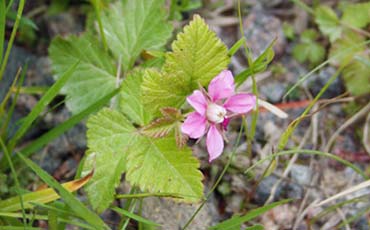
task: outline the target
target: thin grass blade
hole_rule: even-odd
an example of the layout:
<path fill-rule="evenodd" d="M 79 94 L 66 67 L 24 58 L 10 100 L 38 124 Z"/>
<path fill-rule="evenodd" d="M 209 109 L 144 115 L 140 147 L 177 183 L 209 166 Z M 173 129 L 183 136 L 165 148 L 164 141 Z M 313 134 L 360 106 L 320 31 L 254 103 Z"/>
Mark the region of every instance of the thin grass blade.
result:
<path fill-rule="evenodd" d="M 244 223 L 249 221 L 259 216 L 273 208 L 280 205 L 287 203 L 291 201 L 291 199 L 288 199 L 276 202 L 264 206 L 260 208 L 259 208 L 249 211 L 246 215 L 242 216 L 237 216 L 233 217 L 214 226 L 210 227 L 210 229 L 228 229 L 237 227 Z"/>
<path fill-rule="evenodd" d="M 55 96 L 57 96 L 61 88 L 63 87 L 70 77 L 75 70 L 79 63 L 80 62 L 77 62 L 67 70 L 57 81 L 54 85 L 50 87 L 50 88 L 40 100 L 34 107 L 24 120 L 24 121 L 21 126 L 17 131 L 12 139 L 10 140 L 9 145 L 10 149 L 12 149 L 15 145 L 18 140 L 25 134 L 30 127 L 31 125 L 34 121 L 44 109 L 52 100 Z"/>
<path fill-rule="evenodd" d="M 154 222 L 140 216 L 123 209 L 116 207 L 112 207 L 114 208 L 110 208 L 114 211 L 128 217 L 137 221 L 148 225 L 159 226 L 161 225 Z"/>
<path fill-rule="evenodd" d="M 24 205 L 24 209 L 33 208 L 35 204 L 33 203 L 39 203 L 44 204 L 55 200 L 61 197 L 56 193 L 54 189 L 50 188 L 46 188 L 41 190 L 21 195 L 23 199 Z M 5 212 L 11 212 L 20 210 L 22 208 L 18 197 L 12 197 L 2 201 L 0 201 L 0 211 Z M 65 189 L 71 192 L 76 191 L 88 182 L 92 176 L 92 172 L 84 177 L 78 180 L 74 180 L 63 184 L 62 185 Z"/>
<path fill-rule="evenodd" d="M 85 220 L 85 221 L 98 229 L 109 229 L 109 227 L 104 223 L 100 217 L 89 209 L 75 197 L 52 177 L 46 172 L 33 162 L 27 158 L 18 153 L 18 155 L 26 165 L 30 167 L 41 179 L 51 187 L 58 191 L 60 195 L 64 200 L 69 207 L 78 215 Z"/>

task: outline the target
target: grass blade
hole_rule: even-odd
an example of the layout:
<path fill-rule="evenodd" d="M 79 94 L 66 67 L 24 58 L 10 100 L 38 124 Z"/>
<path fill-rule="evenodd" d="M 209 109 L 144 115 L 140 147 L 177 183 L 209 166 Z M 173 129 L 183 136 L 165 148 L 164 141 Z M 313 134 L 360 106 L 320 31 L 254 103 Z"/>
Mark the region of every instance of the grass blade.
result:
<path fill-rule="evenodd" d="M 0 226 L 0 230 L 23 230 L 26 228 L 22 227 L 8 226 Z M 27 227 L 27 230 L 42 230 L 41 228 L 31 227 Z"/>
<path fill-rule="evenodd" d="M 284 132 L 281 136 L 278 145 L 278 149 L 280 150 L 284 149 L 290 137 L 293 133 L 296 128 L 300 123 L 306 116 L 315 104 L 329 87 L 339 75 L 343 68 L 343 66 L 342 66 L 333 74 L 315 97 L 310 103 L 301 115 L 293 121 L 292 121 Z"/>
<path fill-rule="evenodd" d="M 0 1 L 0 66 L 2 62 L 3 52 L 5 36 L 5 32 L 6 14 L 6 5 L 4 0 Z"/>
<path fill-rule="evenodd" d="M 28 193 L 23 195 L 24 208 L 22 209 L 33 208 L 36 202 L 42 204 L 51 202 L 61 197 L 51 188 L 47 188 L 37 191 Z M 22 207 L 19 202 L 17 197 L 12 197 L 2 201 L 0 201 L 0 211 L 7 212 L 19 211 Z M 76 191 L 88 182 L 92 176 L 92 172 L 83 178 L 62 184 L 65 189 L 71 192 Z"/>
<path fill-rule="evenodd" d="M 116 89 L 89 107 L 77 114 L 73 116 L 63 123 L 55 127 L 22 149 L 20 151 L 23 156 L 28 156 L 40 149 L 51 141 L 59 136 L 65 132 L 79 122 L 92 113 L 96 111 L 106 104 L 113 97 L 119 92 L 119 89 Z M 2 160 L 0 163 L 0 171 L 6 170 L 7 168 L 6 162 Z M 17 164 L 20 160 L 17 158 L 15 158 L 13 163 Z"/>
<path fill-rule="evenodd" d="M 67 190 L 52 177 L 46 172 L 33 162 L 27 158 L 19 154 L 18 155 L 26 165 L 30 167 L 41 179 L 51 187 L 58 191 L 60 195 L 64 200 L 69 207 L 78 215 L 87 222 L 98 229 L 109 229 L 109 227 L 104 223 L 100 217 L 89 209 L 76 198 L 72 193 Z"/>
<path fill-rule="evenodd" d="M 24 120 L 24 121 L 21 126 L 17 131 L 14 136 L 9 142 L 9 149 L 13 149 L 16 143 L 26 132 L 30 127 L 33 122 L 39 115 L 43 110 L 52 100 L 59 92 L 60 90 L 65 84 L 72 74 L 76 68 L 78 66 L 79 62 L 77 62 L 67 70 L 57 81 L 54 85 L 49 88 L 49 89 L 42 98 L 38 102 Z"/>
<path fill-rule="evenodd" d="M 26 64 L 26 66 L 21 73 L 20 81 L 17 86 L 16 89 L 14 97 L 12 101 L 9 109 L 6 115 L 5 121 L 4 122 L 1 126 L 0 131 L 0 136 L 5 138 L 7 136 L 6 133 L 6 132 L 15 108 L 19 94 L 19 90 L 20 88 L 23 84 L 25 78 L 26 72 L 28 68 Z M 9 90 L 3 101 L 0 106 L 0 114 L 6 114 L 4 113 L 5 109 L 5 104 L 7 104 L 8 98 L 7 100 L 8 94 L 10 98 L 11 90 Z M 15 86 L 15 85 L 18 80 L 18 74 L 21 69 L 19 69 L 19 70 L 12 85 L 12 87 Z"/>
<path fill-rule="evenodd" d="M 245 37 L 244 36 L 240 39 L 229 49 L 228 54 L 230 57 L 234 55 L 246 41 Z"/>
<path fill-rule="evenodd" d="M 49 218 L 45 215 L 28 214 L 26 214 L 24 218 L 29 219 L 47 220 Z M 0 216 L 2 216 L 14 218 L 23 218 L 23 215 L 19 213 L 7 212 L 0 212 Z M 22 228 L 24 229 L 28 229 L 28 227 L 26 226 L 24 227 Z"/>
<path fill-rule="evenodd" d="M 286 155 L 290 155 L 298 153 L 313 155 L 317 155 L 330 158 L 335 160 L 352 169 L 362 177 L 366 180 L 368 179 L 368 176 L 359 168 L 353 164 L 333 154 L 314 150 L 302 149 L 297 149 L 293 150 L 289 150 L 271 154 L 268 156 L 258 161 L 247 169 L 244 173 L 247 174 L 257 166 L 261 164 L 267 160 L 270 160 L 278 156 Z"/>
<path fill-rule="evenodd" d="M 234 229 L 242 224 L 251 220 L 259 216 L 273 208 L 280 205 L 287 203 L 291 201 L 291 199 L 287 199 L 281 201 L 275 202 L 253 210 L 249 211 L 246 215 L 242 216 L 236 216 L 229 219 L 209 228 L 210 229 L 228 229 L 232 228 Z"/>
<path fill-rule="evenodd" d="M 0 70 L 0 81 L 1 81 L 5 70 L 10 53 L 12 47 L 16 34 L 20 21 L 25 3 L 25 0 L 20 0 L 19 3 L 17 12 L 17 16 L 13 27 L 9 41 L 7 47 L 6 51 L 1 63 Z M 4 0 L 1 1 L 4 2 Z"/>
<path fill-rule="evenodd" d="M 146 219 L 140 216 L 130 212 L 124 209 L 119 208 L 117 207 L 113 207 L 112 210 L 116 212 L 126 216 L 137 221 L 141 223 L 148 224 L 146 225 L 160 226 L 160 224 L 158 224 L 152 221 Z"/>
<path fill-rule="evenodd" d="M 6 159 L 8 160 L 9 166 L 10 166 L 12 175 L 15 181 L 17 192 L 18 194 L 17 201 L 19 197 L 19 202 L 22 210 L 22 214 L 24 227 L 25 229 L 27 225 L 26 222 L 26 217 L 24 204 L 23 197 L 21 193 L 20 184 L 18 180 L 17 174 L 15 170 L 14 166 L 9 153 L 2 139 L 0 137 L 0 144 Z"/>

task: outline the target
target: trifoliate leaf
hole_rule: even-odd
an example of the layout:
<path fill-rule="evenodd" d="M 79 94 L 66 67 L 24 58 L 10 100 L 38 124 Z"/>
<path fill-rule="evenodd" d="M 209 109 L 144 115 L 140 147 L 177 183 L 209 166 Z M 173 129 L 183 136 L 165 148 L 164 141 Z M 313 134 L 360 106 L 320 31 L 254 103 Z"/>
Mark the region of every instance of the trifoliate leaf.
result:
<path fill-rule="evenodd" d="M 316 64 L 323 60 L 325 56 L 325 49 L 320 44 L 315 41 L 316 38 L 317 40 L 317 32 L 313 30 L 307 30 L 302 33 L 301 38 L 301 43 L 298 44 L 293 47 L 293 49 L 292 53 L 294 58 L 298 61 L 302 63 L 306 61 L 308 61 L 313 64 Z"/>
<path fill-rule="evenodd" d="M 208 26 L 200 16 L 196 15 L 187 27 L 186 25 L 183 32 L 178 34 L 176 40 L 172 44 L 172 52 L 167 53 L 164 68 L 166 72 L 176 76 L 176 78 L 182 78 L 191 84 L 192 89 L 198 88 L 198 81 L 201 85 L 205 86 L 217 75 L 223 70 L 226 69 L 229 62 L 227 47 L 219 40 L 214 32 L 210 30 Z"/>
<path fill-rule="evenodd" d="M 116 186 L 118 185 L 122 174 L 126 168 L 126 164 L 127 150 L 132 142 L 136 139 L 137 135 L 135 135 L 136 130 L 125 117 L 124 115 L 116 111 L 108 109 L 103 109 L 98 113 L 90 117 L 87 123 L 88 130 L 87 132 L 89 152 L 93 152 L 88 155 L 84 168 L 86 170 L 94 169 L 95 173 L 86 188 L 89 200 L 95 210 L 102 212 L 110 205 L 114 198 L 115 190 Z"/>
<path fill-rule="evenodd" d="M 186 98 L 192 91 L 190 87 L 189 82 L 185 81 L 182 77 L 178 77 L 167 73 L 162 73 L 154 69 L 146 70 L 141 88 L 143 93 L 143 99 L 146 111 L 147 109 L 151 114 L 160 115 L 160 109 L 166 107 L 173 107 L 178 108 L 184 103 Z"/>
<path fill-rule="evenodd" d="M 370 24 L 370 2 L 365 3 L 347 4 L 343 8 L 343 14 L 342 21 L 346 24 L 357 28 L 361 28 L 365 27 L 369 22 Z"/>
<path fill-rule="evenodd" d="M 94 174 L 92 180 L 84 187 L 91 205 L 98 213 L 102 213 L 106 209 L 107 209 L 112 202 L 114 198 L 115 192 L 115 188 L 119 185 L 122 174 L 126 169 L 125 158 L 126 160 L 126 154 L 120 153 L 122 154 L 110 153 L 111 152 L 101 153 L 95 152 L 89 154 L 86 158 L 83 168 L 83 173 L 88 172 L 94 169 Z"/>
<path fill-rule="evenodd" d="M 85 36 L 79 38 L 75 36 L 71 36 L 65 39 L 58 37 L 53 40 L 49 49 L 49 53 L 52 61 L 52 67 L 57 77 L 68 69 L 72 65 L 78 61 L 80 61 L 80 63 L 70 78 L 70 79 L 62 89 L 62 93 L 67 95 L 66 106 L 75 114 L 85 109 L 114 90 L 115 88 L 115 67 L 110 58 L 99 46 L 99 42 L 92 38 Z"/>
<path fill-rule="evenodd" d="M 143 81 L 144 70 L 135 70 L 130 72 L 127 77 L 123 81 L 121 86 L 120 99 L 119 106 L 121 111 L 132 121 L 138 125 L 142 126 L 148 124 L 151 119 L 151 114 L 147 112 L 144 108 L 142 97 L 141 89 L 141 85 Z"/>
<path fill-rule="evenodd" d="M 330 8 L 322 5 L 315 9 L 315 20 L 319 27 L 322 33 L 328 36 L 329 36 L 330 41 L 333 42 L 340 37 L 342 32 L 342 28 L 340 25 L 339 20 L 335 12 Z"/>
<path fill-rule="evenodd" d="M 148 137 L 140 137 L 130 149 L 127 160 L 127 172 L 126 177 L 129 182 L 133 185 L 140 187 L 141 190 L 156 193 L 172 193 L 184 197 L 181 201 L 190 202 L 195 202 L 200 200 L 203 195 L 203 186 L 201 182 L 203 177 L 199 169 L 199 162 L 192 154 L 191 149 L 187 147 L 180 149 L 176 146 L 175 139 L 169 136 L 169 137 L 157 139 L 152 139 Z"/>
<path fill-rule="evenodd" d="M 141 52 L 145 49 L 156 49 L 164 45 L 171 35 L 172 31 L 172 27 L 166 20 L 166 13 L 163 8 L 164 4 L 164 0 L 127 0 L 125 1 L 119 1 L 111 6 L 110 9 L 103 13 L 102 18 L 102 22 L 104 29 L 104 33 L 109 47 L 117 59 L 121 56 L 122 63 L 124 70 L 130 69 Z"/>
<path fill-rule="evenodd" d="M 345 84 L 349 92 L 354 96 L 366 94 L 370 93 L 370 66 L 366 64 L 367 63 L 356 59 L 355 60 L 344 68 L 342 73 Z M 367 62 L 370 62 L 369 58 L 360 57 L 366 59 Z"/>

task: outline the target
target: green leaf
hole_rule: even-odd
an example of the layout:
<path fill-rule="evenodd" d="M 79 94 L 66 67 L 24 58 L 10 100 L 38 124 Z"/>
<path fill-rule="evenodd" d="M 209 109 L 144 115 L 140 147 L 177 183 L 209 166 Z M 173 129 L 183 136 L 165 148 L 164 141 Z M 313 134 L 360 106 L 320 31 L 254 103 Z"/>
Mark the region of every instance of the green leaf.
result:
<path fill-rule="evenodd" d="M 143 93 L 143 100 L 145 108 L 148 112 L 156 115 L 160 115 L 160 109 L 165 107 L 169 107 L 180 108 L 183 104 L 187 96 L 192 92 L 192 88 L 190 88 L 189 82 L 184 81 L 183 77 L 180 77 L 165 73 L 162 73 L 154 69 L 146 70 L 141 88 Z"/>
<path fill-rule="evenodd" d="M 352 95 L 356 96 L 370 93 L 370 66 L 366 65 L 363 61 L 355 60 L 352 62 L 344 68 L 342 73 L 345 84 L 348 90 Z M 367 59 L 368 63 L 370 60 L 368 57 Z"/>
<path fill-rule="evenodd" d="M 333 58 L 333 63 L 338 65 L 347 64 L 351 61 L 356 54 L 361 53 L 365 50 L 366 50 L 366 44 L 358 45 L 364 42 L 364 38 L 360 35 L 349 30 L 345 31 L 344 30 L 343 36 L 339 39 L 332 43 L 329 54 L 329 58 Z M 338 55 L 344 52 L 343 51 L 343 50 L 347 50 L 347 52 L 341 55 Z M 350 49 L 348 48 L 353 47 Z"/>
<path fill-rule="evenodd" d="M 309 46 L 310 50 L 309 54 L 308 59 L 311 63 L 315 64 L 319 63 L 324 59 L 325 55 L 325 48 L 318 43 L 314 42 Z"/>
<path fill-rule="evenodd" d="M 166 13 L 164 10 L 164 0 L 142 0 L 128 1 L 119 1 L 111 6 L 110 8 L 103 13 L 101 18 L 104 29 L 105 36 L 109 47 L 114 55 L 117 59 L 122 55 L 122 64 L 125 72 L 126 70 L 131 69 L 140 53 L 145 49 L 157 49 L 166 44 L 166 41 L 170 38 L 172 31 L 172 26 L 166 20 Z"/>
<path fill-rule="evenodd" d="M 315 10 L 315 21 L 318 25 L 322 33 L 328 36 L 329 36 L 330 41 L 333 42 L 337 39 L 340 38 L 342 32 L 342 28 L 340 25 L 339 20 L 336 14 L 332 9 L 327 6 L 322 5 L 322 6 L 317 7 Z"/>
<path fill-rule="evenodd" d="M 167 53 L 164 68 L 165 72 L 173 74 L 178 78 L 182 79 L 190 84 L 192 90 L 198 87 L 198 81 L 201 85 L 205 86 L 217 75 L 223 70 L 226 69 L 229 62 L 229 58 L 227 48 L 220 40 L 199 15 L 195 15 L 193 19 L 188 25 L 184 27 L 184 32 L 177 34 L 177 40 L 172 43 L 172 52 Z"/>
<path fill-rule="evenodd" d="M 114 198 L 115 192 L 115 188 L 119 185 L 122 173 L 125 171 L 125 162 L 126 154 L 122 153 L 100 152 L 92 152 L 94 153 L 89 153 L 85 160 L 82 175 L 90 170 L 94 170 L 94 174 L 90 182 L 86 185 L 85 190 L 87 193 L 88 198 L 92 207 L 96 212 L 101 213 L 106 209 L 107 209 L 112 202 Z"/>
<path fill-rule="evenodd" d="M 242 224 L 255 218 L 259 216 L 277 206 L 287 203 L 291 201 L 291 199 L 287 199 L 285 200 L 284 200 L 272 203 L 256 209 L 249 211 L 246 215 L 242 216 L 237 216 L 233 217 L 214 226 L 210 227 L 210 229 L 228 229 L 238 227 Z"/>
<path fill-rule="evenodd" d="M 142 98 L 141 87 L 143 80 L 144 70 L 135 70 L 128 74 L 128 75 L 124 80 L 121 86 L 120 99 L 119 106 L 121 111 L 132 121 L 137 124 L 141 126 L 148 124 L 152 118 L 150 113 L 145 110 Z"/>
<path fill-rule="evenodd" d="M 298 61 L 302 63 L 306 61 L 308 61 L 312 64 L 316 64 L 320 62 L 324 59 L 325 55 L 325 48 L 315 41 L 317 39 L 318 35 L 316 31 L 311 29 L 308 29 L 303 32 L 301 36 L 301 43 L 298 44 L 293 47 L 292 53 L 294 58 Z"/>
<path fill-rule="evenodd" d="M 368 3 L 345 4 L 343 8 L 343 13 L 342 22 L 349 25 L 357 28 L 361 28 L 365 27 L 369 22 L 370 24 L 370 2 L 366 2 Z"/>
<path fill-rule="evenodd" d="M 77 61 L 81 61 L 78 67 L 73 73 L 71 78 L 63 88 L 61 91 L 67 95 L 67 99 L 66 106 L 75 114 L 85 109 L 106 95 L 112 92 L 115 88 L 115 67 L 107 53 L 99 46 L 99 42 L 97 40 L 85 35 L 81 37 L 71 36 L 65 39 L 60 37 L 54 38 L 49 49 L 49 54 L 51 58 L 53 69 L 57 77 L 68 69 L 71 65 Z"/>
<path fill-rule="evenodd" d="M 126 168 L 125 160 L 127 155 L 126 150 L 130 144 L 136 137 L 134 134 L 136 130 L 127 119 L 124 115 L 116 111 L 108 109 L 103 109 L 98 113 L 90 117 L 87 123 L 88 130 L 87 132 L 89 152 L 90 152 L 85 162 L 84 167 L 84 172 L 94 169 L 95 171 L 91 180 L 85 188 L 87 192 L 89 200 L 95 210 L 97 210 L 99 213 L 105 210 L 110 205 L 114 198 L 115 188 L 119 183 L 122 174 Z"/>
<path fill-rule="evenodd" d="M 129 151 L 127 161 L 127 170 L 126 179 L 134 186 L 138 186 L 141 190 L 155 193 L 159 192 L 164 193 L 174 193 L 184 197 L 183 201 L 188 202 L 195 202 L 200 200 L 203 196 L 203 186 L 201 182 L 203 177 L 199 169 L 199 163 L 197 159 L 192 156 L 191 148 L 185 147 L 179 150 L 173 137 L 169 137 L 157 139 L 153 139 L 146 137 L 141 137 L 135 141 Z"/>

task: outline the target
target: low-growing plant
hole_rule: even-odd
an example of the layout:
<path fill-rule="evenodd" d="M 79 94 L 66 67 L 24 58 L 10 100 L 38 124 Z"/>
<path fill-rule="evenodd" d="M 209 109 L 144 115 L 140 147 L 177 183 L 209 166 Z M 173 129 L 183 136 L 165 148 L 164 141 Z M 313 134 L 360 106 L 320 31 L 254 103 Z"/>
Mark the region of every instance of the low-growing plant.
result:
<path fill-rule="evenodd" d="M 166 10 L 164 0 L 110 1 L 92 0 L 85 33 L 54 38 L 49 48 L 49 53 L 56 83 L 46 90 L 40 100 L 23 120 L 18 130 L 11 137 L 7 137 L 7 124 L 14 108 L 14 103 L 7 106 L 11 91 L 1 104 L 0 145 L 3 155 L 0 164 L 2 173 L 10 168 L 18 196 L 0 200 L 0 224 L 18 229 L 32 229 L 32 220 L 48 220 L 49 229 L 65 229 L 67 223 L 85 229 L 109 229 L 108 225 L 98 215 L 108 209 L 122 215 L 119 229 L 125 229 L 130 218 L 153 229 L 159 224 L 135 214 L 136 203 L 135 199 L 150 196 L 168 197 L 179 202 L 200 203 L 199 207 L 183 228 L 188 226 L 220 182 L 231 162 L 236 148 L 228 156 L 228 162 L 209 192 L 205 195 L 203 181 L 204 177 L 200 169 L 200 159 L 196 158 L 188 142 L 189 138 L 200 140 L 204 137 L 210 163 L 222 155 L 229 121 L 235 117 L 242 117 L 244 122 L 235 143 L 239 143 L 242 132 L 246 134 L 249 155 L 251 155 L 251 141 L 256 130 L 258 107 L 265 106 L 285 118 L 284 113 L 258 98 L 257 86 L 254 75 L 265 70 L 274 57 L 274 39 L 259 56 L 253 59 L 244 37 L 228 48 L 208 26 L 203 18 L 195 14 L 177 35 L 173 36 L 174 30 L 170 20 L 181 18 L 183 12 L 201 7 L 201 1 L 171 1 L 170 7 Z M 362 10 L 369 4 L 352 4 L 343 9 L 343 15 L 341 21 L 329 7 L 321 6 L 312 11 L 320 30 L 331 41 L 330 58 L 310 72 L 307 77 L 330 61 L 340 67 L 308 106 L 301 116 L 293 121 L 281 137 L 277 152 L 259 160 L 244 172 L 252 176 L 252 170 L 267 160 L 271 161 L 261 177 L 266 177 L 274 171 L 279 156 L 297 154 L 297 149 L 283 151 L 294 130 L 341 71 L 348 89 L 354 96 L 369 93 L 368 85 L 362 85 L 352 79 L 358 75 L 365 83 L 368 79 L 369 58 L 363 29 L 369 22 Z M 79 166 L 75 180 L 62 184 L 58 182 L 27 157 L 79 122 L 87 117 L 87 150 Z M 18 147 L 19 142 L 37 118 L 58 93 L 66 95 L 65 103 L 73 116 L 26 146 Z M 313 30 L 305 30 L 292 53 L 299 61 L 317 64 L 325 58 L 325 49 L 317 42 L 318 34 Z M 209 229 L 235 229 L 273 208 L 291 200 L 283 200 L 254 209 L 244 215 L 237 215 L 214 226 Z M 31 192 L 23 191 L 17 177 L 16 164 L 24 163 L 50 187 Z M 249 67 L 234 76 L 228 68 L 231 57 L 243 46 Z M 367 177 L 359 168 L 335 155 L 320 151 L 299 149 L 304 154 L 316 155 L 333 159 L 352 169 L 363 177 Z M 11 88 L 16 91 L 13 98 L 16 102 L 26 72 L 19 71 Z M 4 37 L 5 13 L 13 1 L 7 7 L 4 1 L 0 3 L 0 39 Z M 20 1 L 12 35 L 9 43 L 11 47 L 22 13 L 24 1 Z M 117 194 L 116 189 L 124 177 L 131 187 L 129 194 Z M 10 49 L 9 45 L 4 56 L 0 56 L 0 81 L 4 73 Z M 238 92 L 238 88 L 251 76 L 253 92 Z M 52 1 L 53 10 L 50 14 L 64 9 L 69 5 L 62 1 Z M 87 195 L 87 201 L 81 201 L 72 193 L 83 187 Z M 117 207 L 113 204 L 115 199 L 128 199 L 124 208 Z M 252 122 L 248 128 L 245 118 L 248 113 L 252 113 Z M 295 34 L 287 26 L 286 32 L 292 40 Z M 254 224 L 246 229 L 263 229 L 262 225 Z M 361 11 L 356 19 L 352 17 L 356 10 Z M 0 54 L 3 52 L 3 40 L 0 40 Z M 2 193 L 8 192 L 8 188 L 1 187 Z M 241 20 L 239 1 L 239 20 Z M 346 33 L 350 30 L 357 33 Z"/>

